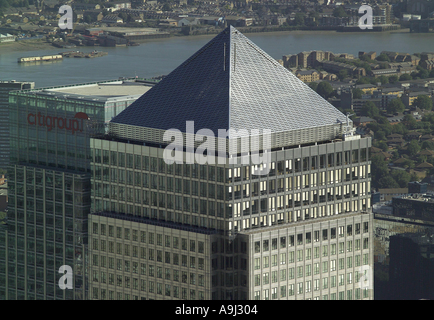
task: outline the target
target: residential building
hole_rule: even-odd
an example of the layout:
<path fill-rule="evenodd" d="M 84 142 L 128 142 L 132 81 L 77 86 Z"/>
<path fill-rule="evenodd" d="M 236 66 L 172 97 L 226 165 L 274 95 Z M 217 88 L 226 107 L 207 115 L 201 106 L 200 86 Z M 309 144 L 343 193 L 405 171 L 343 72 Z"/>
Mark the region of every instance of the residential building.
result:
<path fill-rule="evenodd" d="M 353 134 L 352 121 L 323 99 L 233 27 L 228 27 L 110 122 L 108 135 L 92 138 L 92 179 L 91 213 L 89 217 L 89 297 L 94 300 L 105 299 L 275 300 L 300 299 L 345 300 L 373 298 L 371 269 L 373 262 L 372 215 L 370 207 L 370 140 Z M 268 128 L 271 132 L 270 160 L 264 168 L 244 154 L 265 149 L 264 132 L 260 132 L 261 145 L 243 145 L 241 140 L 249 136 L 226 135 L 206 147 L 207 162 L 195 161 L 195 153 L 204 154 L 201 145 L 204 131 L 196 130 L 208 128 L 206 135 L 210 137 L 220 129 L 228 133 L 229 126 L 235 130 Z M 176 163 L 168 162 L 166 150 L 171 147 L 164 136 L 170 128 L 178 130 L 181 140 L 175 142 Z M 187 121 L 194 121 L 194 130 L 186 129 Z M 221 150 L 217 161 L 210 156 Z M 181 141 L 187 141 L 187 148 L 181 146 Z"/>
<path fill-rule="evenodd" d="M 431 98 L 431 95 L 426 91 L 413 91 L 403 95 L 401 99 L 406 107 L 407 108 L 411 108 L 414 102 L 418 97 L 418 96 L 425 95 Z"/>
<path fill-rule="evenodd" d="M 320 78 L 318 71 L 314 70 L 297 70 L 295 74 L 298 78 L 304 82 L 311 82 L 318 81 Z"/>

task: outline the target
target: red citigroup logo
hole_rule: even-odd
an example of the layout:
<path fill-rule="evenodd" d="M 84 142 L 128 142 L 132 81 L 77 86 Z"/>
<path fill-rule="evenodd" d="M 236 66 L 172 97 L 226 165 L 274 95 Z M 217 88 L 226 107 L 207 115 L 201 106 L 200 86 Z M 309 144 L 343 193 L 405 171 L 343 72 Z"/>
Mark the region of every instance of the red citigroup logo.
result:
<path fill-rule="evenodd" d="M 83 132 L 83 120 L 89 120 L 88 114 L 81 112 L 76 113 L 73 119 L 68 119 L 60 117 L 54 117 L 42 115 L 39 111 L 37 114 L 29 113 L 27 117 L 28 124 L 33 125 L 38 125 L 41 127 L 47 127 L 48 131 L 50 131 L 54 128 L 70 130 L 73 135 L 76 131 Z"/>

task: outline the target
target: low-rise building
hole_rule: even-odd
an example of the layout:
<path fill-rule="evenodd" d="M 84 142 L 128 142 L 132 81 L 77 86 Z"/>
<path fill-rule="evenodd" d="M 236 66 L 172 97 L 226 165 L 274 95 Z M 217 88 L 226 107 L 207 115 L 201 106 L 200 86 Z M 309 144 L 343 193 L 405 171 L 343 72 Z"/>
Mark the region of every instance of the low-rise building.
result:
<path fill-rule="evenodd" d="M 5 42 L 11 42 L 15 41 L 15 36 L 8 33 L 4 34 L 0 34 L 0 43 Z"/>
<path fill-rule="evenodd" d="M 304 82 L 311 82 L 318 81 L 320 78 L 318 71 L 314 70 L 297 70 L 295 74 L 298 78 Z"/>
<path fill-rule="evenodd" d="M 385 188 L 377 190 L 380 192 L 380 197 L 381 201 L 389 201 L 393 199 L 391 198 L 404 196 L 408 195 L 408 187 L 406 188 Z"/>

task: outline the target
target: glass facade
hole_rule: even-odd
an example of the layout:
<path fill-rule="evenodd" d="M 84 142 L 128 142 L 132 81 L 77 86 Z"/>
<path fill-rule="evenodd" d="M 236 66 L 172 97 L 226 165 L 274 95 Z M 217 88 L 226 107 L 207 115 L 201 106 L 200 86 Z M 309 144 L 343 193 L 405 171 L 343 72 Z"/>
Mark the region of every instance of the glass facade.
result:
<path fill-rule="evenodd" d="M 110 135 L 110 139 L 91 138 L 92 220 L 99 221 L 100 217 L 110 217 L 115 225 L 129 219 L 138 222 L 136 228 L 145 229 L 154 224 L 161 225 L 161 235 L 169 235 L 181 228 L 205 230 L 216 233 L 211 242 L 212 248 L 207 258 L 211 261 L 211 275 L 209 289 L 203 294 L 211 299 L 227 300 L 236 299 L 373 299 L 371 278 L 365 286 L 359 280 L 366 277 L 365 270 L 372 270 L 372 215 L 370 211 L 370 178 L 369 139 L 360 139 L 344 142 L 332 142 L 272 152 L 269 174 L 260 176 L 255 175 L 255 165 L 228 164 L 166 164 L 163 155 L 164 149 L 136 143 L 120 142 Z M 179 299 L 171 293 L 166 296 L 149 291 L 133 293 L 121 283 L 118 289 L 96 279 L 94 299 L 112 299 L 118 292 L 121 299 Z M 102 238 L 98 236 L 98 241 L 89 251 L 91 256 L 100 260 Z M 268 242 L 266 250 L 253 251 L 258 238 Z M 277 280 L 279 275 L 289 273 L 299 271 L 300 277 Z M 105 277 L 111 273 L 113 278 L 125 274 L 109 268 L 103 272 Z M 168 263 L 160 265 L 171 273 L 182 270 Z M 328 269 L 314 276 L 311 269 L 317 265 L 323 268 L 325 263 Z M 303 285 L 299 294 L 290 294 L 289 287 Z M 277 238 L 284 238 L 282 248 L 270 255 L 271 250 L 278 249 Z M 136 241 L 131 247 L 153 249 Z M 95 277 L 101 277 L 99 266 L 94 265 Z M 145 256 L 136 263 L 149 264 L 149 258 Z M 124 246 L 114 237 L 111 246 Z M 330 287 L 321 288 L 316 284 L 330 282 Z M 252 268 L 257 258 L 260 263 L 260 269 Z M 297 262 L 289 256 L 301 253 Z M 311 256 L 319 249 L 321 253 L 315 259 Z M 253 280 L 260 273 L 261 282 Z M 137 282 L 144 278 L 137 275 Z M 158 280 L 146 278 L 146 282 Z M 270 233 L 269 228 L 277 230 Z"/>
<path fill-rule="evenodd" d="M 433 221 L 414 218 L 381 214 L 376 213 L 374 217 L 375 229 L 374 235 L 375 249 L 375 262 L 374 266 L 375 276 L 375 300 L 411 300 L 428 299 L 430 300 L 434 298 L 434 283 L 432 277 L 432 273 L 434 269 L 434 245 L 433 241 L 434 229 L 434 225 Z"/>
<path fill-rule="evenodd" d="M 122 83 L 117 82 L 120 96 L 102 97 L 92 96 L 101 84 L 93 84 L 95 91 L 87 85 L 11 92 L 9 97 L 10 117 L 10 165 L 8 169 L 8 193 L 9 199 L 7 228 L 5 232 L 5 246 L 0 248 L 0 253 L 5 255 L 5 260 L 0 259 L 0 295 L 6 299 L 32 300 L 71 299 L 84 300 L 88 298 L 88 256 L 87 252 L 88 238 L 88 215 L 90 211 L 91 186 L 90 181 L 90 135 L 105 134 L 107 102 L 111 99 L 117 100 L 117 113 L 134 100 L 134 96 L 122 93 Z M 73 271 L 73 289 L 61 290 L 58 282 L 60 278 L 59 268 L 64 265 L 70 266 Z M 66 94 L 61 90 L 90 90 L 90 95 Z"/>
<path fill-rule="evenodd" d="M 2 81 L 0 81 L 0 168 L 6 170 L 9 163 L 9 106 L 9 92 L 13 90 L 33 89 L 35 83 L 31 82 Z"/>

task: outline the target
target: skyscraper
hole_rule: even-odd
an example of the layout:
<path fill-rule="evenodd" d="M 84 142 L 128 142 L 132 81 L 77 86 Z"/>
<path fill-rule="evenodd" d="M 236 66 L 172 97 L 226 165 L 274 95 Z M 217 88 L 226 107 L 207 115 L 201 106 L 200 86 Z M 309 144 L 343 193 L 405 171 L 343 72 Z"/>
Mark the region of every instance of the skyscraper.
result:
<path fill-rule="evenodd" d="M 351 121 L 233 27 L 228 27 L 112 120 L 107 135 L 91 139 L 91 213 L 89 217 L 89 299 L 321 299 L 344 300 L 373 298 L 372 267 L 373 263 L 372 216 L 370 208 L 370 140 L 354 134 Z M 169 158 L 177 161 L 171 165 Z M 263 163 L 257 161 L 262 156 Z"/>
<path fill-rule="evenodd" d="M 9 109 L 8 104 L 9 96 L 9 92 L 13 90 L 25 90 L 34 88 L 34 82 L 22 82 L 11 80 L 13 81 L 0 81 L 0 169 L 6 170 L 9 164 Z"/>
<path fill-rule="evenodd" d="M 145 92 L 151 88 L 152 84 L 136 80 L 118 80 L 50 88 L 18 91 L 10 92 L 10 159 L 8 187 L 9 202 L 7 220 L 7 228 L 0 229 L 0 300 L 7 299 L 87 299 L 87 231 L 91 192 L 90 177 L 90 134 L 105 134 L 105 124 Z M 73 289 L 62 290 L 58 284 L 60 276 L 58 269 L 64 265 L 70 266 L 73 271 Z"/>

